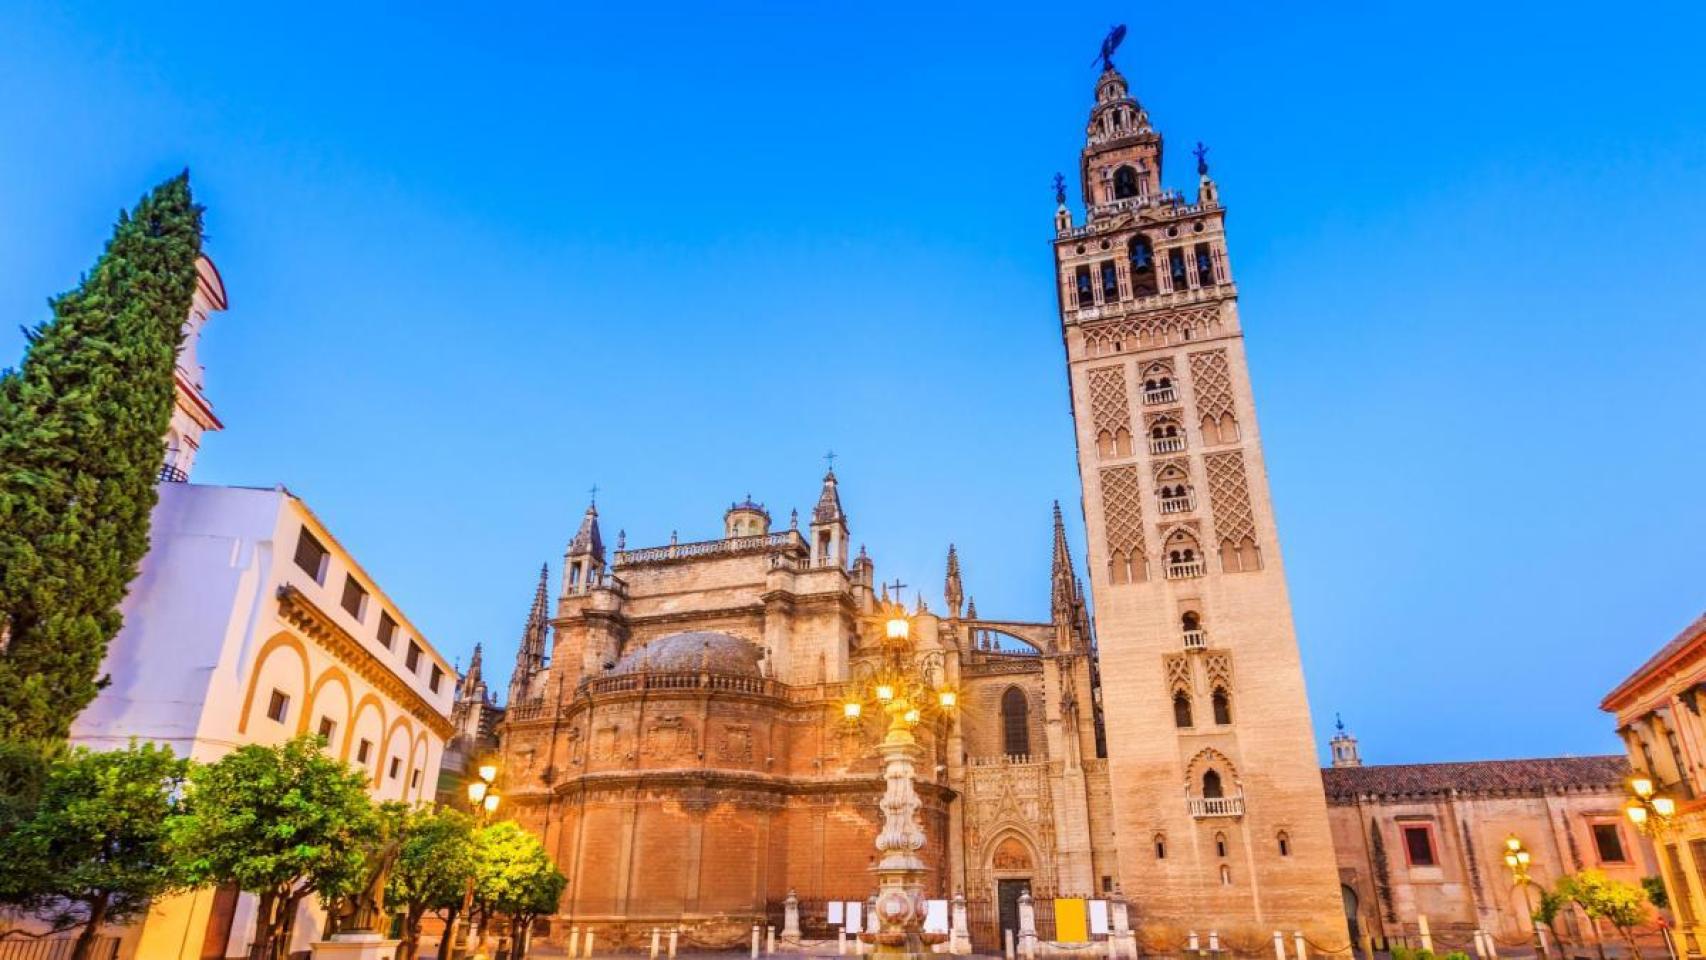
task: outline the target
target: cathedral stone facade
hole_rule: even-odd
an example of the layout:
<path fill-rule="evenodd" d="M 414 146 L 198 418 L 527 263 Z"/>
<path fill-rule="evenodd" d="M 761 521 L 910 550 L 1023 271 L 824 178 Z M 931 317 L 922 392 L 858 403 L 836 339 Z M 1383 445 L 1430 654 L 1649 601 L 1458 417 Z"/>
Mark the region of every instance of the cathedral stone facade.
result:
<path fill-rule="evenodd" d="M 1059 182 L 1054 244 L 1100 652 L 1056 506 L 1048 622 L 981 617 L 965 593 L 958 555 L 949 547 L 941 613 L 918 607 L 913 627 L 923 649 L 943 654 L 961 708 L 919 731 L 925 757 L 919 768 L 930 892 L 983 905 L 989 931 L 1016 927 L 1018 897 L 1126 895 L 1155 941 L 1192 929 L 1301 929 L 1322 945 L 1343 945 L 1347 937 L 1327 814 L 1256 427 L 1218 193 L 1199 150 L 1196 199 L 1161 187 L 1162 139 L 1111 62 L 1097 80 L 1080 171 L 1086 220 L 1077 224 Z M 750 921 L 793 891 L 804 901 L 863 899 L 872 892 L 880 785 L 877 719 L 847 720 L 841 709 L 860 664 L 874 657 L 885 591 L 863 546 L 855 551 L 832 470 L 807 520 L 774 531 L 768 511 L 749 499 L 727 509 L 720 537 L 607 552 L 595 507 L 589 507 L 566 552 L 555 606 L 537 597 L 516 663 L 501 738 L 511 812 L 540 834 L 571 882 L 559 918 L 633 940 L 658 923 L 684 923 L 692 943 L 741 943 Z"/>

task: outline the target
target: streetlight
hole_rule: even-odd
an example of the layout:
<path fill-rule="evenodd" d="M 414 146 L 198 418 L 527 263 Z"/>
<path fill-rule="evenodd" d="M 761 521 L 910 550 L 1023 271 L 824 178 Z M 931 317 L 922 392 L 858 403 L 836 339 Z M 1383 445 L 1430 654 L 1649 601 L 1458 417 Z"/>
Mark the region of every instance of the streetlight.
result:
<path fill-rule="evenodd" d="M 882 612 L 881 648 L 875 661 L 861 665 L 863 675 L 856 683 L 854 694 L 843 704 L 843 716 L 850 725 L 858 722 L 868 701 L 887 714 L 887 730 L 879 749 L 884 761 L 885 792 L 879 804 L 885 819 L 874 844 L 881 857 L 874 871 L 879 881 L 874 910 L 880 926 L 876 933 L 860 933 L 860 939 L 874 943 L 877 955 L 925 955 L 927 945 L 945 941 L 946 934 L 922 932 L 927 907 L 922 882 L 927 868 L 918 854 L 927 840 L 917 815 L 922 804 L 914 782 L 914 763 L 920 748 L 912 730 L 929 717 L 945 715 L 957 708 L 957 692 L 948 685 L 945 655 L 940 651 L 919 651 L 912 635 L 910 621 L 898 603 Z"/>
<path fill-rule="evenodd" d="M 500 769 L 493 761 L 487 759 L 476 768 L 477 777 L 467 784 L 467 796 L 475 818 L 476 829 L 484 825 L 499 807 L 501 794 L 494 786 Z M 466 926 L 472 910 L 475 888 L 475 876 L 469 874 L 461 907 L 446 929 L 441 939 L 440 953 L 448 958 L 459 956 L 466 948 Z M 463 942 L 458 944 L 459 933 Z"/>
<path fill-rule="evenodd" d="M 1528 913 L 1539 953 L 1544 958 L 1547 954 L 1546 945 L 1538 925 L 1533 918 L 1534 909 L 1529 892 L 1531 881 L 1529 870 L 1531 855 L 1519 838 L 1512 834 L 1505 839 L 1504 861 L 1512 873 L 1514 882 L 1523 890 L 1523 902 Z"/>
<path fill-rule="evenodd" d="M 1646 774 L 1636 774 L 1627 781 L 1631 795 L 1625 806 L 1626 815 L 1641 833 L 1654 836 L 1665 831 L 1676 812 L 1676 802 L 1674 798 L 1659 793 L 1654 780 Z"/>

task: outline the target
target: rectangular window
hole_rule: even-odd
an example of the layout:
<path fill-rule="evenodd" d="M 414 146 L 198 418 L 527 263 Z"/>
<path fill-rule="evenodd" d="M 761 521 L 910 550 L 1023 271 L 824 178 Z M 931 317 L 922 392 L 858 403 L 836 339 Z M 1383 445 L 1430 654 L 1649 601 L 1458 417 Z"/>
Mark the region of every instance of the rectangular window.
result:
<path fill-rule="evenodd" d="M 438 692 L 444 675 L 442 670 L 438 665 L 434 664 L 431 668 L 429 684 L 430 691 L 435 693 Z"/>
<path fill-rule="evenodd" d="M 356 580 L 352 575 L 348 575 L 344 584 L 341 602 L 341 606 L 359 621 L 364 617 L 368 597 L 368 593 Z"/>
<path fill-rule="evenodd" d="M 398 623 L 390 616 L 388 612 L 382 611 L 379 620 L 377 637 L 380 643 L 388 650 L 392 647 Z"/>
<path fill-rule="evenodd" d="M 1100 265 L 1101 294 L 1103 302 L 1108 303 L 1116 301 L 1119 295 L 1116 269 L 1113 261 L 1103 261 Z"/>
<path fill-rule="evenodd" d="M 1599 860 L 1603 863 L 1622 863 L 1627 859 L 1621 838 L 1619 824 L 1612 822 L 1601 822 L 1590 825 Z"/>
<path fill-rule="evenodd" d="M 421 781 L 421 772 L 418 768 L 411 771 L 410 784 L 411 789 L 418 789 Z"/>
<path fill-rule="evenodd" d="M 408 645 L 405 663 L 406 668 L 411 672 L 416 671 L 422 651 L 420 647 L 415 641 L 411 640 Z"/>
<path fill-rule="evenodd" d="M 1408 861 L 1411 866 L 1436 866 L 1437 862 L 1434 848 L 1431 828 L 1425 825 L 1402 827 Z"/>
<path fill-rule="evenodd" d="M 330 552 L 304 527 L 300 532 L 295 551 L 294 559 L 297 566 L 312 576 L 317 583 L 323 584 Z"/>
<path fill-rule="evenodd" d="M 391 758 L 389 765 L 388 776 L 391 779 L 397 779 L 400 772 L 400 757 L 395 756 Z"/>
<path fill-rule="evenodd" d="M 359 741 L 357 753 L 357 763 L 365 766 L 369 761 L 371 755 L 372 743 L 370 740 L 364 738 Z"/>
<path fill-rule="evenodd" d="M 330 743 L 336 728 L 335 722 L 329 717 L 323 717 L 319 720 L 318 731 L 318 735 Z"/>
<path fill-rule="evenodd" d="M 267 717 L 275 722 L 284 723 L 288 713 L 290 697 L 282 691 L 274 689 L 271 694 L 267 711 Z"/>

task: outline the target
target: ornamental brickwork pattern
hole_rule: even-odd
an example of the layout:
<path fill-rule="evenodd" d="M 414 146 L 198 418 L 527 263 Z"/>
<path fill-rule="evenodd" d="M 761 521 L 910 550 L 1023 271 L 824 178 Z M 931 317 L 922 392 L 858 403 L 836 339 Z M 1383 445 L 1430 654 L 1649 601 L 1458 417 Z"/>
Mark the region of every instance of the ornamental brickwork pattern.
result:
<path fill-rule="evenodd" d="M 1088 381 L 1094 427 L 1098 433 L 1105 430 L 1112 434 L 1123 428 L 1129 432 L 1131 427 L 1130 411 L 1124 367 L 1108 367 L 1088 372 Z"/>
<path fill-rule="evenodd" d="M 1236 450 L 1205 455 L 1204 461 L 1208 482 L 1216 541 L 1238 543 L 1247 538 L 1254 542 L 1255 527 L 1242 451 Z"/>
<path fill-rule="evenodd" d="M 1109 552 L 1121 552 L 1136 562 L 1147 556 L 1143 529 L 1141 495 L 1137 465 L 1125 465 L 1103 469 L 1100 474 L 1107 543 Z"/>
<path fill-rule="evenodd" d="M 1085 343 L 1092 357 L 1118 351 L 1139 349 L 1206 337 L 1221 324 L 1220 306 L 1216 304 L 1192 309 L 1161 311 L 1135 316 L 1121 317 L 1084 326 Z"/>
<path fill-rule="evenodd" d="M 1223 348 L 1189 354 L 1189 362 L 1198 417 L 1218 419 L 1225 414 L 1234 413 L 1234 405 L 1231 387 L 1231 376 L 1226 352 Z"/>

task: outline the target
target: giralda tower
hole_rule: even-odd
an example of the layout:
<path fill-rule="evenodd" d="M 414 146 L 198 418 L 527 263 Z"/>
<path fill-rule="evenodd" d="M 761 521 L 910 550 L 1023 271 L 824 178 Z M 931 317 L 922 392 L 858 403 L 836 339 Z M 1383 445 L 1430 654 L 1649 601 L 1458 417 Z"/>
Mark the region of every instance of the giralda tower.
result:
<path fill-rule="evenodd" d="M 1346 933 L 1320 773 L 1259 439 L 1219 195 L 1200 152 L 1195 198 L 1162 187 L 1162 139 L 1119 71 L 1105 57 L 1079 167 L 1085 220 L 1076 224 L 1060 185 L 1054 251 L 1083 492 L 1121 882 L 1140 919 L 1205 930 L 1236 925 L 1302 931 L 1324 947 L 1343 945 Z"/>

